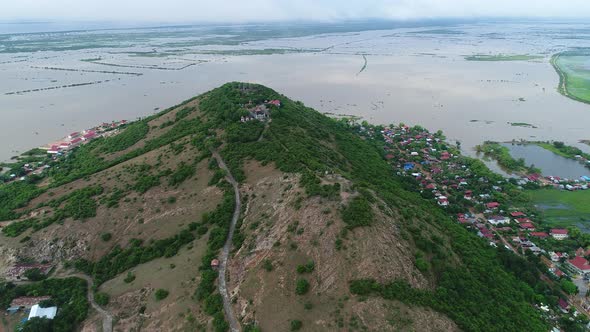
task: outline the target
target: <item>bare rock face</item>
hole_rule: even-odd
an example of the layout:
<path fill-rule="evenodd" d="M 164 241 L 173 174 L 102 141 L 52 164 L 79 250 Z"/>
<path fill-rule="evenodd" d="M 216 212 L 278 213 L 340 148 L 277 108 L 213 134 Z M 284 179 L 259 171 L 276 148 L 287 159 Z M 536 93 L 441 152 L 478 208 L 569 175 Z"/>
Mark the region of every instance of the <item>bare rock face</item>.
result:
<path fill-rule="evenodd" d="M 56 262 L 72 260 L 76 258 L 83 257 L 85 253 L 89 250 L 88 239 L 87 241 L 88 234 L 82 234 L 70 235 L 63 237 L 57 237 L 53 238 L 49 235 L 44 235 L 42 236 L 37 236 L 35 241 L 31 241 L 25 246 L 18 250 L 18 255 L 21 257 L 28 257 L 39 262 L 45 261 L 50 262 Z"/>

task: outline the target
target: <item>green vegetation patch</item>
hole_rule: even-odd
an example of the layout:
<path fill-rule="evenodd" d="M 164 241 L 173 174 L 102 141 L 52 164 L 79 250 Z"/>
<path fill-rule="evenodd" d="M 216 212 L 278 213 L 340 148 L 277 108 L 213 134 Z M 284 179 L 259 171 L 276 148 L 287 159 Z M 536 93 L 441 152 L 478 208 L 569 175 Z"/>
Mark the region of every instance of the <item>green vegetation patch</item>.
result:
<path fill-rule="evenodd" d="M 124 150 L 132 146 L 138 142 L 146 136 L 149 130 L 149 127 L 146 121 L 139 121 L 129 125 L 125 128 L 118 134 L 114 136 L 107 138 L 101 142 L 101 150 L 107 153 L 111 153 Z"/>
<path fill-rule="evenodd" d="M 539 59 L 543 59 L 543 56 L 536 55 L 522 54 L 515 54 L 511 55 L 505 54 L 487 55 L 481 54 L 475 54 L 477 55 L 466 56 L 464 60 L 471 61 L 527 61 Z"/>
<path fill-rule="evenodd" d="M 13 299 L 22 296 L 51 296 L 50 304 L 58 307 L 57 316 L 52 320 L 48 321 L 46 327 L 49 329 L 41 330 L 34 329 L 39 324 L 44 322 L 32 321 L 23 324 L 23 331 L 44 331 L 67 332 L 76 330 L 80 323 L 87 317 L 89 306 L 87 299 L 87 282 L 78 278 L 68 278 L 66 279 L 49 279 L 36 283 L 20 285 L 16 286 L 10 283 L 0 283 L 0 307 L 7 308 Z"/>
<path fill-rule="evenodd" d="M 478 153 L 482 153 L 487 157 L 489 157 L 497 161 L 500 166 L 509 171 L 514 172 L 537 173 L 541 173 L 540 169 L 531 166 L 527 167 L 524 158 L 514 159 L 510 153 L 509 148 L 500 144 L 496 142 L 487 141 L 480 145 L 476 146 L 476 150 Z"/>
<path fill-rule="evenodd" d="M 0 185 L 0 221 L 15 219 L 21 215 L 13 210 L 15 209 L 22 208 L 32 199 L 38 196 L 44 192 L 44 190 L 39 188 L 35 185 L 20 181 L 2 185 Z"/>
<path fill-rule="evenodd" d="M 116 247 L 98 261 L 92 262 L 84 259 L 80 259 L 74 262 L 74 266 L 78 269 L 93 277 L 97 286 L 123 272 L 140 264 L 148 262 L 156 258 L 163 257 L 172 257 L 179 251 L 181 247 L 193 241 L 195 237 L 190 230 L 195 226 L 189 226 L 189 228 L 183 230 L 177 235 L 167 238 L 154 241 L 144 247 L 142 240 L 136 239 L 130 239 L 130 245 L 126 248 Z"/>
<path fill-rule="evenodd" d="M 551 225 L 568 226 L 590 221 L 590 191 L 586 190 L 574 191 L 573 192 L 562 190 L 539 190 L 529 191 L 530 196 L 535 205 L 542 211 L 546 221 Z"/>
<path fill-rule="evenodd" d="M 351 200 L 348 206 L 342 209 L 341 213 L 343 221 L 351 228 L 362 226 L 368 226 L 372 224 L 374 218 L 374 214 L 372 210 L 371 206 L 368 201 L 364 196 L 358 196 Z"/>
<path fill-rule="evenodd" d="M 562 142 L 556 141 L 552 143 L 546 142 L 535 142 L 533 143 L 545 149 L 563 157 L 571 159 L 576 159 L 576 156 L 581 156 L 589 160 L 590 160 L 590 154 L 585 153 L 578 148 L 566 145 Z"/>
<path fill-rule="evenodd" d="M 564 52 L 554 55 L 551 59 L 551 63 L 558 74 L 560 79 L 559 82 L 558 91 L 565 96 L 578 101 L 586 103 L 590 103 L 590 50 L 586 49 L 580 49 L 578 50 Z"/>

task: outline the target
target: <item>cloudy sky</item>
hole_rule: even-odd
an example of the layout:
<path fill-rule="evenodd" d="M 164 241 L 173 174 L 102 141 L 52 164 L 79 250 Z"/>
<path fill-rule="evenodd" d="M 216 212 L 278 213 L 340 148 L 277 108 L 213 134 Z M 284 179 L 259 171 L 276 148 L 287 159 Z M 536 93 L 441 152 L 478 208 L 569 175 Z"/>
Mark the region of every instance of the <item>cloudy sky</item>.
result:
<path fill-rule="evenodd" d="M 375 18 L 406 19 L 464 17 L 543 17 L 590 18 L 590 0 L 1 0 L 0 20 L 40 19 L 61 20 L 97 20 L 179 22 L 232 22 L 298 20 L 329 20 Z"/>

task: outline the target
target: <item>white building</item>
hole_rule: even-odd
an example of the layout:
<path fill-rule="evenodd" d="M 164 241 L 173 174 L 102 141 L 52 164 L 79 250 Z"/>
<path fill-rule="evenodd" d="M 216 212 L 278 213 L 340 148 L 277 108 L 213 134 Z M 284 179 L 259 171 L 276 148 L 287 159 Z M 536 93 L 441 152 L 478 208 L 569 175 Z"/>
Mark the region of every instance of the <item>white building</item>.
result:
<path fill-rule="evenodd" d="M 488 217 L 488 222 L 493 225 L 504 224 L 509 224 L 510 222 L 510 218 L 503 216 L 490 216 L 492 217 Z"/>
<path fill-rule="evenodd" d="M 568 230 L 566 229 L 553 229 L 550 231 L 550 235 L 555 239 L 558 240 L 562 240 L 568 238 Z"/>
<path fill-rule="evenodd" d="M 38 305 L 40 304 L 36 304 L 31 307 L 31 309 L 28 318 L 29 319 L 36 317 L 42 318 L 53 319 L 56 315 L 57 311 L 57 307 L 52 307 L 42 308 Z"/>

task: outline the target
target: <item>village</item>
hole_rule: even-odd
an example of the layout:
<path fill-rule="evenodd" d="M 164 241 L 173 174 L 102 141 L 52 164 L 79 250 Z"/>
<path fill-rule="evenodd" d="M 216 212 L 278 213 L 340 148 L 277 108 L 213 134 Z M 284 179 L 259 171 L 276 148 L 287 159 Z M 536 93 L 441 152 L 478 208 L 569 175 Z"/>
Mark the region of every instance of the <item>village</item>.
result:
<path fill-rule="evenodd" d="M 121 120 L 103 124 L 78 132 L 72 132 L 67 136 L 57 141 L 46 144 L 36 149 L 32 150 L 32 154 L 21 155 L 17 160 L 25 160 L 25 162 L 18 162 L 4 169 L 0 168 L 1 180 L 6 183 L 14 181 L 26 181 L 29 176 L 41 176 L 45 171 L 51 167 L 48 163 L 50 161 L 55 161 L 59 158 L 65 156 L 75 148 L 88 143 L 95 139 L 103 137 L 109 137 L 117 134 L 122 127 L 128 124 L 127 120 Z"/>
<path fill-rule="evenodd" d="M 557 285 L 571 280 L 577 288 L 577 294 L 562 292 L 555 309 L 565 315 L 569 314 L 590 313 L 588 282 L 590 278 L 590 249 L 580 248 L 570 241 L 570 230 L 563 228 L 548 228 L 541 223 L 535 207 L 520 204 L 513 196 L 526 187 L 550 186 L 558 190 L 587 190 L 590 183 L 589 177 L 572 180 L 551 176 L 544 177 L 539 174 L 524 175 L 517 179 L 505 179 L 501 176 L 490 171 L 479 161 L 461 156 L 459 148 L 448 144 L 440 131 L 434 134 L 418 126 L 412 127 L 402 124 L 397 126 L 381 127 L 359 126 L 359 133 L 365 137 L 384 141 L 384 155 L 396 175 L 414 179 L 422 196 L 433 201 L 448 212 L 458 222 L 478 235 L 492 247 L 502 247 L 524 257 L 527 251 L 538 256 L 546 268 L 544 279 Z M 549 313 L 549 306 L 540 306 L 539 310 Z M 562 248 L 559 252 L 553 248 Z"/>
<path fill-rule="evenodd" d="M 50 296 L 20 296 L 12 300 L 5 312 L 9 315 L 13 315 L 22 314 L 22 322 L 35 318 L 42 318 L 53 319 L 57 315 L 58 307 L 54 305 Z M 44 279 L 54 269 L 54 264 L 44 263 L 22 263 L 14 265 L 7 270 L 4 276 L 5 280 L 16 284 L 37 281 Z"/>

